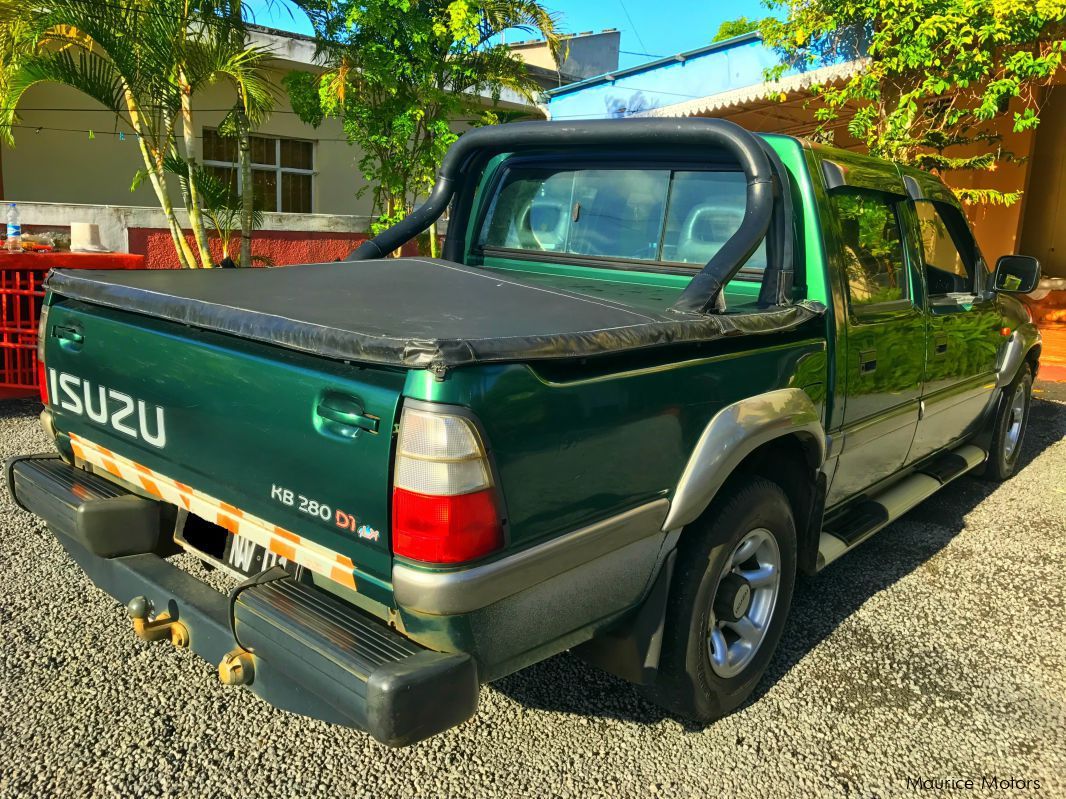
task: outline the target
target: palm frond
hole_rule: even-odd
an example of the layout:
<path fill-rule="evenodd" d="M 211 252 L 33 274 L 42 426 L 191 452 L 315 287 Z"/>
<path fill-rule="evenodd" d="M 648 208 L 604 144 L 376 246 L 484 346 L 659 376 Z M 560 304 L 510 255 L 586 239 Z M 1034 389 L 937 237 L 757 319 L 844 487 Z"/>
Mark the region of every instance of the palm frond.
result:
<path fill-rule="evenodd" d="M 0 101 L 2 108 L 0 112 L 0 134 L 12 144 L 11 130 L 17 119 L 17 107 L 24 93 L 35 84 L 49 82 L 60 83 L 71 87 L 98 102 L 118 117 L 124 109 L 124 93 L 122 81 L 111 62 L 99 55 L 83 51 L 76 54 L 66 50 L 54 52 L 43 52 L 24 58 L 10 75 L 6 76 Z"/>

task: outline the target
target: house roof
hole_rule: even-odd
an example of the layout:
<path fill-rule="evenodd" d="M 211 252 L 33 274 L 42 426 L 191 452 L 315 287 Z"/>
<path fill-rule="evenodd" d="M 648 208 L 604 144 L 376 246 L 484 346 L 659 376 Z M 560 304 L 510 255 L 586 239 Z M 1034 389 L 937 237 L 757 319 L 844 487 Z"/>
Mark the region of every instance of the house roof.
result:
<path fill-rule="evenodd" d="M 252 43 L 265 48 L 270 58 L 276 61 L 322 70 L 322 64 L 316 60 L 316 46 L 314 37 L 302 34 L 256 25 L 249 25 L 250 38 Z M 531 110 L 538 107 L 529 103 L 526 98 L 511 89 L 505 88 L 500 93 L 499 100 L 510 107 Z M 485 90 L 479 93 L 480 97 L 486 100 L 494 99 L 491 91 Z M 540 76 L 533 74 L 534 79 L 539 77 L 543 80 L 557 78 L 557 75 Z"/>
<path fill-rule="evenodd" d="M 632 67 L 612 71 L 554 89 L 547 92 L 550 97 L 555 97 L 601 84 L 614 82 L 628 76 L 644 73 L 675 62 L 683 62 L 689 59 L 732 48 L 738 45 L 762 40 L 759 32 L 752 32 L 694 49 L 640 64 Z"/>
<path fill-rule="evenodd" d="M 868 59 L 863 58 L 795 74 L 774 81 L 759 83 L 635 113 L 633 117 L 679 117 L 702 116 L 737 107 L 766 100 L 768 96 L 776 94 L 792 94 L 805 91 L 818 84 L 846 79 L 860 71 L 867 65 Z"/>

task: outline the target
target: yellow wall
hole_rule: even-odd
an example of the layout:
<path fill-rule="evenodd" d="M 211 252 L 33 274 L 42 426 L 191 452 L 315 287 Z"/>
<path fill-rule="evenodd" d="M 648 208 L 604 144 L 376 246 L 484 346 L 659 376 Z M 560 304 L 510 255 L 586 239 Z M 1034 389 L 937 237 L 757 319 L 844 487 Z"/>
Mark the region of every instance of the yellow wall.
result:
<path fill-rule="evenodd" d="M 1033 155 L 1034 168 L 1030 177 L 1022 229 L 1020 250 L 1041 260 L 1043 275 L 1051 277 L 1066 278 L 1066 86 L 1052 91 L 1041 110 L 1041 122 L 1036 133 L 1036 143 Z"/>
<path fill-rule="evenodd" d="M 1001 147 L 1021 160 L 1020 164 L 1000 161 L 994 171 L 966 171 L 945 173 L 943 177 L 946 183 L 954 188 L 996 189 L 1002 192 L 1023 192 L 1022 200 L 1010 206 L 984 204 L 967 206 L 966 210 L 983 255 L 991 266 L 1000 256 L 1018 252 L 1021 232 L 1021 222 L 1029 200 L 1027 192 L 1035 138 L 1032 131 L 1021 133 L 1013 133 L 1013 116 L 1016 109 L 1013 105 L 994 119 L 995 131 L 1002 136 Z M 980 144 L 957 149 L 949 155 L 967 156 L 979 153 L 994 145 Z"/>
<path fill-rule="evenodd" d="M 1027 192 L 1035 138 L 1032 132 L 1014 133 L 1012 129 L 1014 106 L 994 120 L 995 130 L 1002 135 L 1002 147 L 1019 158 L 1021 163 L 1000 162 L 993 172 L 963 171 L 946 173 L 943 177 L 946 183 L 955 188 L 997 189 L 1004 192 L 1023 191 L 1023 200 L 1010 206 L 973 205 L 965 207 L 980 247 L 987 261 L 992 265 L 1000 255 L 1018 252 L 1020 247 L 1022 221 L 1029 199 Z M 815 126 L 811 110 L 794 100 L 786 105 L 770 102 L 759 103 L 750 108 L 722 115 L 752 130 L 766 132 L 782 132 L 800 136 L 810 135 Z M 849 136 L 842 124 L 835 132 L 835 146 L 851 150 L 866 151 L 862 144 Z M 990 145 L 979 144 L 949 152 L 953 156 L 973 155 Z M 1060 130 L 1058 144 L 1062 144 L 1063 131 Z"/>

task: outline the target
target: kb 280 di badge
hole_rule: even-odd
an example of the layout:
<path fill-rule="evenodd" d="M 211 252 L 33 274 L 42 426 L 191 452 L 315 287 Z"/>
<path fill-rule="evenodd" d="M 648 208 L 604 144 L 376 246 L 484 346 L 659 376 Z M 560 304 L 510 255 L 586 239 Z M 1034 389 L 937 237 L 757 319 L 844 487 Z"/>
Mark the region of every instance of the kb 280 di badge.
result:
<path fill-rule="evenodd" d="M 271 491 L 271 498 L 282 505 L 295 508 L 302 513 L 325 522 L 333 522 L 336 527 L 356 533 L 360 538 L 376 542 L 380 540 L 380 531 L 365 524 L 359 524 L 356 516 L 338 508 L 334 509 L 329 504 L 310 498 L 286 488 L 272 484 Z"/>

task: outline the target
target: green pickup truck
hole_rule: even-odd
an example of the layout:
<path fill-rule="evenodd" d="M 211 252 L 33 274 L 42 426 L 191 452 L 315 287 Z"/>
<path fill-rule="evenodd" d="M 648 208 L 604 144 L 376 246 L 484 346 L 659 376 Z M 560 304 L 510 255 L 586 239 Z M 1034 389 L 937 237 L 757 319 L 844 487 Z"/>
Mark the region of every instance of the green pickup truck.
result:
<path fill-rule="evenodd" d="M 567 649 L 624 678 L 674 714 L 706 722 L 732 712 L 753 692 L 783 632 L 797 574 L 817 572 L 948 483 L 973 470 L 1002 481 L 1016 469 L 1042 344 L 1018 293 L 1032 291 L 1040 274 L 1035 259 L 1008 255 L 987 266 L 953 195 L 934 175 L 778 135 L 756 135 L 723 120 L 695 119 L 514 124 L 468 132 L 450 149 L 432 193 L 409 218 L 361 245 L 346 261 L 271 269 L 138 272 L 57 271 L 50 276 L 40 331 L 44 425 L 57 451 L 10 460 L 7 481 L 19 506 L 41 517 L 95 584 L 127 606 L 136 635 L 188 647 L 218 668 L 223 683 L 244 686 L 279 708 L 367 731 L 389 745 L 407 745 L 459 724 L 475 714 L 480 686 Z M 449 231 L 441 259 L 386 257 L 447 213 Z M 232 581 L 228 596 L 167 559 L 183 550 Z"/>

